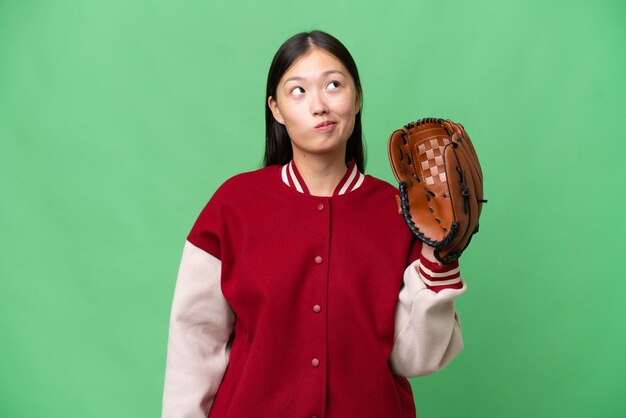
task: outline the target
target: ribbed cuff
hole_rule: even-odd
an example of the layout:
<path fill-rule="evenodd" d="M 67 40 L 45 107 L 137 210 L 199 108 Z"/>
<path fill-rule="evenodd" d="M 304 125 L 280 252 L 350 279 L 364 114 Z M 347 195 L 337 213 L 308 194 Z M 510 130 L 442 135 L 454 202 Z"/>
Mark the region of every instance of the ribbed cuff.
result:
<path fill-rule="evenodd" d="M 422 257 L 418 265 L 420 277 L 428 289 L 438 292 L 444 289 L 458 289 L 462 288 L 463 284 L 461 279 L 459 265 L 458 261 L 448 264 L 441 264 L 437 262 L 434 262 Z"/>

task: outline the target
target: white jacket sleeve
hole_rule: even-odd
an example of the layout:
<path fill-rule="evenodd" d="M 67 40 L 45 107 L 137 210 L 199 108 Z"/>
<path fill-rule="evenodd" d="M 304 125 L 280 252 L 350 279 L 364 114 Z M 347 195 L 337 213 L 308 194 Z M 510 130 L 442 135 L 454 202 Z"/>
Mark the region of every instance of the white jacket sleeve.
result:
<path fill-rule="evenodd" d="M 214 398 L 223 378 L 229 360 L 230 350 L 230 338 L 236 317 L 222 294 L 220 282 L 221 268 L 221 261 L 212 255 L 186 241 L 178 273 L 171 311 L 162 410 L 162 418 L 205 418 L 213 403 Z"/>
<path fill-rule="evenodd" d="M 463 344 L 460 323 L 452 301 L 466 291 L 466 286 L 460 277 L 457 264 L 454 270 L 439 273 L 431 271 L 426 265 L 428 261 L 423 262 L 418 259 L 406 268 L 396 310 L 394 343 L 390 357 L 390 368 L 395 374 L 407 377 L 415 377 L 433 373 L 443 368 L 461 351 Z"/>

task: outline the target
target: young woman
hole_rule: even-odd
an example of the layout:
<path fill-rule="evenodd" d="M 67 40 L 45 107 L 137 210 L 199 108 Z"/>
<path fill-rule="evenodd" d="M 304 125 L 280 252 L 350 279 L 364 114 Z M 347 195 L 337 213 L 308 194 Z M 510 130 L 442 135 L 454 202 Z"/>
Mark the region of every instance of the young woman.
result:
<path fill-rule="evenodd" d="M 362 92 L 356 65 L 346 48 L 330 34 L 315 31 L 292 36 L 278 50 L 269 69 L 266 100 L 266 151 L 264 168 L 232 177 L 219 187 L 198 217 L 185 242 L 171 313 L 163 405 L 163 418 L 329 417 L 415 418 L 416 414 L 411 387 L 406 377 L 429 374 L 443 368 L 462 348 L 461 330 L 452 301 L 466 290 L 456 263 L 441 266 L 433 256 L 431 248 L 416 241 L 396 208 L 396 187 L 365 174 L 361 127 Z"/>

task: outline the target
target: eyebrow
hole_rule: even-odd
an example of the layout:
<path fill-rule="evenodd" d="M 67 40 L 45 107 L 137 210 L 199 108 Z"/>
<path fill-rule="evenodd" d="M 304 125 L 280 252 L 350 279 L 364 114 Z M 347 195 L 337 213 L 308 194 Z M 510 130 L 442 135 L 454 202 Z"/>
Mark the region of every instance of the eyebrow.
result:
<path fill-rule="evenodd" d="M 323 77 L 324 76 L 334 73 L 338 73 L 344 76 L 346 75 L 341 71 L 332 69 L 334 70 L 328 70 L 322 73 Z M 284 86 L 287 82 L 295 80 L 301 80 L 305 79 L 302 77 L 296 76 L 286 79 L 283 83 Z"/>

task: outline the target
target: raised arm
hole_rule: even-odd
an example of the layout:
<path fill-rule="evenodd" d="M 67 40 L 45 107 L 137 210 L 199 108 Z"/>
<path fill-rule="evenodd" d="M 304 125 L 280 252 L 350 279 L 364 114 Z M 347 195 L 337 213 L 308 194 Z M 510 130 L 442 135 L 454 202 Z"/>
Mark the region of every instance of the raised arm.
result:
<path fill-rule="evenodd" d="M 466 291 L 466 286 L 460 275 L 458 262 L 442 265 L 435 258 L 431 247 L 423 245 L 420 257 L 406 268 L 396 310 L 395 331 L 394 343 L 390 357 L 390 366 L 393 372 L 404 377 L 414 377 L 433 373 L 443 368 L 461 351 L 463 344 L 460 323 L 452 301 Z"/>

